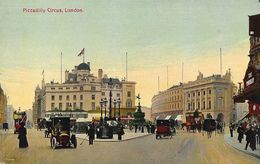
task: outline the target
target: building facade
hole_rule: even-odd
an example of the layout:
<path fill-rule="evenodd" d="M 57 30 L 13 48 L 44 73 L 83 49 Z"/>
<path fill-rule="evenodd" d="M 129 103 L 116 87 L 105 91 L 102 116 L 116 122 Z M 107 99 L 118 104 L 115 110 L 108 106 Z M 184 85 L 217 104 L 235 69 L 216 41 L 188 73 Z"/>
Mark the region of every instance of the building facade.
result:
<path fill-rule="evenodd" d="M 100 110 L 100 100 L 106 98 L 108 101 L 106 105 L 106 110 L 110 106 L 109 99 L 110 90 L 112 93 L 112 109 L 113 107 L 113 101 L 120 99 L 121 101 L 121 108 L 135 108 L 135 82 L 127 81 L 121 81 L 116 78 L 108 78 L 108 76 L 103 74 L 103 70 L 101 69 L 98 70 L 98 76 L 94 76 L 91 72 L 90 67 L 90 63 L 82 63 L 70 71 L 66 70 L 65 73 L 65 82 L 61 83 L 55 83 L 53 80 L 49 83 L 45 83 L 43 79 L 42 84 L 42 88 L 37 87 L 35 91 L 35 99 L 33 104 L 33 108 L 34 114 L 33 113 L 34 121 L 38 117 L 42 117 L 46 112 L 69 111 L 85 112 L 93 110 Z"/>
<path fill-rule="evenodd" d="M 152 111 L 152 120 L 154 120 L 159 117 L 165 117 L 168 115 L 172 115 L 183 114 L 183 84 L 179 84 L 181 85 L 175 85 L 168 89 L 164 91 L 159 92 L 157 95 L 153 96 L 152 101 L 152 107 L 151 105 Z"/>
<path fill-rule="evenodd" d="M 7 97 L 4 92 L 2 88 L 1 87 L 0 85 L 0 125 L 2 125 L 2 124 L 7 122 L 7 112 L 6 114 L 7 108 Z"/>
<path fill-rule="evenodd" d="M 231 73 L 229 69 L 224 76 L 218 75 L 213 75 L 209 77 L 203 77 L 203 75 L 200 71 L 198 77 L 197 75 L 197 80 L 190 82 L 186 83 L 183 88 L 184 104 L 184 120 L 186 117 L 186 113 L 195 112 L 193 111 L 197 110 L 202 113 L 206 117 L 209 112 L 215 119 L 217 118 L 226 122 L 229 122 L 233 118 L 233 114 L 234 104 L 231 98 L 235 95 L 237 88 L 231 80 Z"/>
<path fill-rule="evenodd" d="M 220 118 L 228 122 L 233 118 L 233 114 L 234 104 L 232 98 L 236 92 L 237 88 L 231 80 L 231 74 L 229 69 L 224 76 L 219 75 L 215 75 L 208 77 L 203 77 L 203 75 L 200 71 L 195 81 L 190 81 L 186 83 L 174 86 L 164 91 L 160 92 L 152 98 L 152 115 L 154 119 L 161 117 L 166 117 L 170 115 L 182 114 L 184 123 L 186 120 L 186 114 L 195 112 L 197 110 L 202 113 L 205 117 L 209 113 L 215 118 Z"/>

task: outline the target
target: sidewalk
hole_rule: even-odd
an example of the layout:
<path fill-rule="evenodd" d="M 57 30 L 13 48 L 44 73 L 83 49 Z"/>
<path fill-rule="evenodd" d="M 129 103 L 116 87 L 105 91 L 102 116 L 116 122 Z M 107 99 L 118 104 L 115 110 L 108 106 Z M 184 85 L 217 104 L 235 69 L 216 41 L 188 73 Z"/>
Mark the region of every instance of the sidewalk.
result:
<path fill-rule="evenodd" d="M 121 142 L 130 140 L 143 137 L 151 135 L 154 135 L 150 133 L 149 135 L 146 131 L 143 133 L 139 132 L 135 133 L 134 130 L 130 131 L 129 129 L 124 129 L 125 134 L 122 136 L 122 140 L 118 140 L 118 135 L 116 134 L 114 134 L 112 139 L 97 139 L 96 136 L 94 142 Z M 76 134 L 76 137 L 80 139 L 84 139 L 88 140 L 88 136 L 87 135 L 83 133 L 84 134 Z"/>
<path fill-rule="evenodd" d="M 0 135 L 9 134 L 14 134 L 14 129 L 10 129 L 5 131 L 6 130 L 0 129 Z"/>
<path fill-rule="evenodd" d="M 252 151 L 252 149 L 248 146 L 247 150 L 245 150 L 246 143 L 245 138 L 246 137 L 245 135 L 242 141 L 242 143 L 239 143 L 238 139 L 237 141 L 238 135 L 235 131 L 233 137 L 234 138 L 230 137 L 230 134 L 225 134 L 224 137 L 225 142 L 236 149 L 243 152 L 244 153 L 248 154 L 257 158 L 260 159 L 260 145 L 256 145 L 256 150 Z"/>

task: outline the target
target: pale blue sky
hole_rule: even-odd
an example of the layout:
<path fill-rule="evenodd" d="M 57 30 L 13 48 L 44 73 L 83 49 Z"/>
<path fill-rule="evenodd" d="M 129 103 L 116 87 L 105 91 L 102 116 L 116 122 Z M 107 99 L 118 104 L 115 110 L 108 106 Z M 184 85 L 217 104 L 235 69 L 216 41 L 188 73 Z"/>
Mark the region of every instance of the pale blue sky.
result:
<path fill-rule="evenodd" d="M 16 107 L 30 108 L 33 100 L 34 89 L 41 79 L 41 73 L 44 68 L 47 82 L 53 79 L 60 81 L 60 52 L 63 51 L 63 69 L 70 69 L 81 62 L 81 58 L 76 56 L 84 46 L 86 50 L 86 59 L 91 62 L 92 73 L 97 74 L 97 68 L 103 68 L 106 73 L 112 76 L 124 77 L 125 67 L 125 51 L 129 53 L 129 79 L 137 82 L 137 90 L 143 97 L 143 104 L 150 106 L 152 96 L 157 93 L 157 77 L 160 76 L 161 81 L 160 89 L 166 89 L 166 65 L 169 65 L 169 84 L 173 85 L 181 81 L 180 69 L 182 60 L 185 66 L 185 71 L 184 81 L 194 80 L 199 69 L 208 76 L 214 73 L 219 73 L 219 47 L 223 48 L 223 73 L 227 68 L 231 68 L 235 82 L 242 80 L 248 60 L 247 56 L 249 48 L 248 23 L 248 15 L 258 14 L 260 10 L 260 3 L 256 0 L 220 0 L 216 1 L 200 0 L 107 0 L 98 1 L 94 0 L 20 0 L 14 1 L 0 0 L 0 58 L 0 82 L 10 98 L 10 102 Z M 80 13 L 65 13 L 61 14 L 41 13 L 22 13 L 23 7 L 28 8 L 81 8 L 86 12 Z M 234 59 L 242 59 L 237 61 Z"/>

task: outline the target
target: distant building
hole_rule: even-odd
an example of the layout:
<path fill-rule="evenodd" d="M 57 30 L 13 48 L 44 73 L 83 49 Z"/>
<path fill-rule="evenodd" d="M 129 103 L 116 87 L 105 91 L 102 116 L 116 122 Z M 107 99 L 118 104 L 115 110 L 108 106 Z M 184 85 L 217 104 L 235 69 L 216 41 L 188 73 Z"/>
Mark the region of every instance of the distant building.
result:
<path fill-rule="evenodd" d="M 176 116 L 179 114 L 183 114 L 183 84 L 179 84 L 181 85 L 175 85 L 168 89 L 164 91 L 159 92 L 157 95 L 153 96 L 152 101 L 152 107 L 151 105 L 152 111 L 152 120 L 154 120 L 159 117 L 164 118 L 170 115 L 174 115 Z"/>
<path fill-rule="evenodd" d="M 2 88 L 1 87 L 0 85 L 0 124 L 2 127 L 2 124 L 7 122 L 7 117 L 6 113 L 7 105 L 7 97 L 4 92 Z"/>
<path fill-rule="evenodd" d="M 14 128 L 14 124 L 13 113 L 15 110 L 13 106 L 11 105 L 7 105 L 6 115 L 7 117 L 7 121 L 9 128 L 10 129 Z"/>
<path fill-rule="evenodd" d="M 98 77 L 94 76 L 91 72 L 90 67 L 90 63 L 81 63 L 73 69 L 71 72 L 67 70 L 65 72 L 65 82 L 61 84 L 53 81 L 49 83 L 45 83 L 43 79 L 42 84 L 42 89 L 38 85 L 35 90 L 35 97 L 33 105 L 33 117 L 35 122 L 38 117 L 43 117 L 46 113 L 50 114 L 50 112 L 72 112 L 70 111 L 84 112 L 96 110 L 100 110 L 100 102 L 101 98 L 106 98 L 108 101 L 106 105 L 107 111 L 109 107 L 109 91 L 112 90 L 112 101 L 120 99 L 121 101 L 121 110 L 133 111 L 135 108 L 135 82 L 120 80 L 116 78 L 111 78 L 111 86 L 110 83 L 110 79 L 107 75 L 103 75 L 103 70 L 101 69 L 98 70 Z M 113 101 L 112 104 L 112 109 L 114 109 Z M 121 111 L 122 115 L 125 111 Z M 80 117 L 78 116 L 72 116 L 75 117 Z"/>
<path fill-rule="evenodd" d="M 182 114 L 183 121 L 186 122 L 186 113 L 192 113 L 196 110 L 202 113 L 205 117 L 209 113 L 215 118 L 219 118 L 223 119 L 228 122 L 233 118 L 233 114 L 234 104 L 232 98 L 235 93 L 237 88 L 231 80 L 231 74 L 228 70 L 225 75 L 215 75 L 208 77 L 203 77 L 203 75 L 200 71 L 195 81 L 190 81 L 187 83 L 176 85 L 164 91 L 160 92 L 152 98 L 152 113 L 153 119 L 160 118 L 172 118 L 174 119 L 177 115 Z"/>
<path fill-rule="evenodd" d="M 232 98 L 235 95 L 237 88 L 231 80 L 231 72 L 227 71 L 225 75 L 221 76 L 222 75 L 213 75 L 209 77 L 203 77 L 203 75 L 200 71 L 198 77 L 197 75 L 197 80 L 190 82 L 186 83 L 183 88 L 184 100 L 184 120 L 186 117 L 186 113 L 194 112 L 196 110 L 203 113 L 204 117 L 209 113 L 216 119 L 217 118 L 229 123 L 232 119 L 233 115 L 234 104 Z"/>
<path fill-rule="evenodd" d="M 152 116 L 152 112 L 151 108 L 147 107 L 143 107 L 141 108 L 142 112 L 146 113 L 145 114 L 145 120 L 153 121 Z"/>

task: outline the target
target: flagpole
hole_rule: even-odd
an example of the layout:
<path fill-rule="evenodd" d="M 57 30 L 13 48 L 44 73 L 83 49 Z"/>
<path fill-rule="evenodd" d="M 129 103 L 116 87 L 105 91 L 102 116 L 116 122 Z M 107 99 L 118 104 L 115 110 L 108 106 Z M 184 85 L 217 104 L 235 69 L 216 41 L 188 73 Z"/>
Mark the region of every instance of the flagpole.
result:
<path fill-rule="evenodd" d="M 62 83 L 62 51 L 61 53 L 61 85 Z"/>
<path fill-rule="evenodd" d="M 83 54 L 83 63 L 85 63 L 85 51 Z"/>
<path fill-rule="evenodd" d="M 126 53 L 126 81 L 128 81 L 128 70 L 127 63 L 128 65 L 127 60 L 127 51 Z"/>

